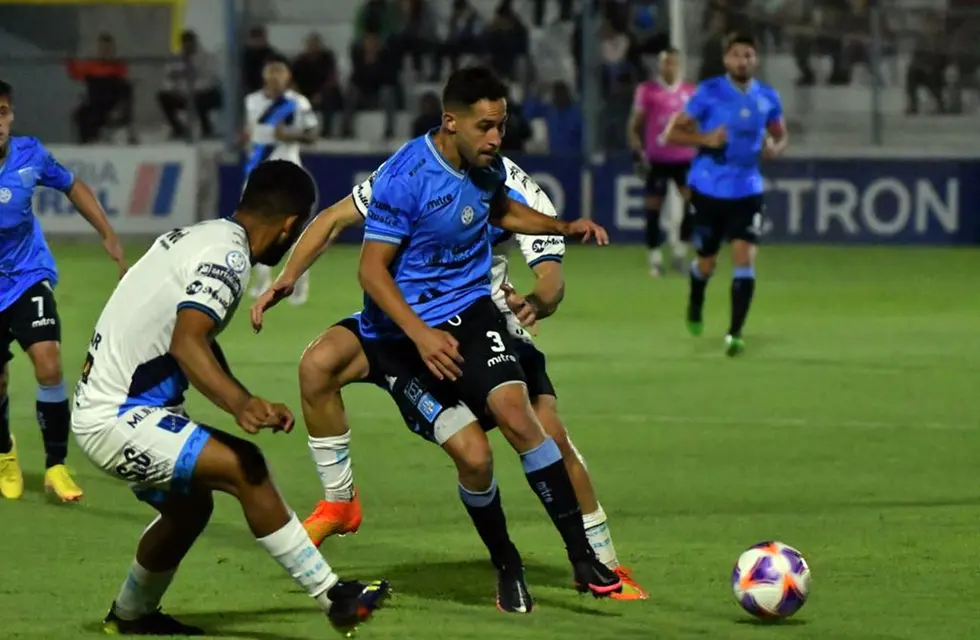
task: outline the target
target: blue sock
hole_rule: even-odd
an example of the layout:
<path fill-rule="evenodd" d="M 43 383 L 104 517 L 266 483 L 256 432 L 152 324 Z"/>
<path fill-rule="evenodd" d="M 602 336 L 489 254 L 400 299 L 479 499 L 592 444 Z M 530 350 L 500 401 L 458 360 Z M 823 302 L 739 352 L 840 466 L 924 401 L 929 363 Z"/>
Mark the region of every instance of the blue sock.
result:
<path fill-rule="evenodd" d="M 735 267 L 731 287 L 731 320 L 728 334 L 736 337 L 740 336 L 749 311 L 754 294 L 755 286 L 755 272 L 753 266 Z"/>
<path fill-rule="evenodd" d="M 70 413 L 66 388 L 63 382 L 52 386 L 39 385 L 37 389 L 37 400 L 36 405 L 37 419 L 41 428 L 46 457 L 46 468 L 64 463 L 67 456 L 68 439 L 70 427 Z"/>
<path fill-rule="evenodd" d="M 585 532 L 581 511 L 559 449 L 554 440 L 549 437 L 537 447 L 521 454 L 522 464 L 528 481 L 544 506 L 563 539 L 570 558 L 576 560 L 594 555 Z"/>
<path fill-rule="evenodd" d="M 489 489 L 482 492 L 472 491 L 459 484 L 460 497 L 477 531 L 489 552 L 494 566 L 499 570 L 506 568 L 518 569 L 522 567 L 522 562 L 519 554 L 509 535 L 496 479 L 494 478 Z"/>

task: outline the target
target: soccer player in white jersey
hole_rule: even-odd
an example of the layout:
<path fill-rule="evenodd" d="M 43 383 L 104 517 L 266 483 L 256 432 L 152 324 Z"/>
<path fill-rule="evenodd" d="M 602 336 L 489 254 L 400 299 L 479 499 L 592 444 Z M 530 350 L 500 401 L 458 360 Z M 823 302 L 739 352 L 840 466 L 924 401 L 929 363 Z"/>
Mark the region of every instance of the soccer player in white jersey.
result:
<path fill-rule="evenodd" d="M 566 249 L 562 236 L 515 236 L 491 226 L 491 242 L 495 245 L 491 273 L 493 299 L 506 317 L 509 331 L 519 346 L 519 356 L 537 416 L 547 432 L 557 442 L 582 509 L 588 538 L 599 559 L 623 578 L 624 592 L 611 595 L 615 599 L 645 599 L 647 594 L 632 578 L 629 570 L 620 566 L 611 538 L 605 514 L 597 498 L 585 462 L 572 443 L 557 413 L 556 393 L 546 371 L 544 355 L 536 348 L 526 327 L 554 313 L 564 296 L 564 281 L 561 263 Z M 361 505 L 355 491 L 349 454 L 350 432 L 341 395 L 343 386 L 357 382 L 370 382 L 387 389 L 388 385 L 371 367 L 361 345 L 356 318 L 348 318 L 327 329 L 305 351 L 300 366 L 302 408 L 309 435 L 309 446 L 324 487 L 325 497 L 304 524 L 318 546 L 328 536 L 356 532 L 362 519 Z M 254 329 L 261 330 L 265 311 L 290 294 L 292 285 L 346 227 L 363 223 L 371 196 L 373 177 L 355 186 L 351 195 L 322 212 L 304 232 L 276 282 L 251 308 Z M 509 196 L 544 214 L 558 217 L 554 205 L 540 186 L 512 160 L 504 158 Z M 508 276 L 508 252 L 516 244 L 537 278 L 533 293 L 523 297 L 515 293 Z"/>
<path fill-rule="evenodd" d="M 245 168 L 245 179 L 263 161 L 275 159 L 301 164 L 301 145 L 311 144 L 316 141 L 319 126 L 317 118 L 308 99 L 290 88 L 292 78 L 288 60 L 283 56 L 275 55 L 267 59 L 263 68 L 263 88 L 245 96 L 246 127 L 245 136 L 249 143 L 248 159 Z M 250 293 L 256 298 L 269 287 L 271 280 L 271 267 L 257 264 Z M 308 298 L 309 273 L 297 282 L 289 301 L 294 304 L 304 304 Z"/>
<path fill-rule="evenodd" d="M 259 448 L 249 441 L 191 420 L 182 409 L 183 393 L 190 383 L 215 405 L 231 415 L 246 433 L 291 430 L 294 420 L 288 408 L 251 394 L 233 375 L 215 339 L 231 319 L 248 284 L 250 264 L 277 265 L 298 236 L 315 203 L 315 189 L 310 175 L 291 162 L 269 161 L 255 169 L 232 218 L 205 222 L 161 235 L 116 287 L 97 322 L 75 393 L 71 428 L 83 452 L 102 470 L 129 483 L 137 497 L 160 511 L 142 535 L 131 568 L 104 622 L 105 633 L 128 635 L 204 635 L 202 630 L 182 624 L 161 612 L 159 605 L 180 563 L 211 517 L 214 491 L 228 493 L 240 502 L 247 524 L 259 543 L 322 608 L 335 628 L 350 630 L 379 607 L 390 589 L 386 580 L 367 584 L 340 580 L 314 546 L 294 512 L 282 500 Z"/>

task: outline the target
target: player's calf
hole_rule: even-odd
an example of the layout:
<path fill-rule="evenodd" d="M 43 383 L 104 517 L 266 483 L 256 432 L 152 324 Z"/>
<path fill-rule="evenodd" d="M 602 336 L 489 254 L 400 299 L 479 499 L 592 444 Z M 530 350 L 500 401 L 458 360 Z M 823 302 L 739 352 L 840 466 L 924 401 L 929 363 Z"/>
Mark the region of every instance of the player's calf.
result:
<path fill-rule="evenodd" d="M 732 257 L 734 265 L 733 276 L 731 287 L 731 316 L 729 328 L 726 340 L 726 349 L 730 355 L 736 355 L 745 347 L 740 337 L 754 296 L 755 286 L 755 276 L 754 261 L 756 250 L 755 246 L 751 241 L 737 239 L 732 241 Z"/>
<path fill-rule="evenodd" d="M 717 259 L 717 254 L 707 255 L 701 255 L 699 249 L 699 255 L 691 264 L 689 278 L 689 296 L 686 314 L 686 319 L 688 330 L 693 335 L 700 335 L 703 331 L 703 309 L 707 285 L 715 270 Z"/>

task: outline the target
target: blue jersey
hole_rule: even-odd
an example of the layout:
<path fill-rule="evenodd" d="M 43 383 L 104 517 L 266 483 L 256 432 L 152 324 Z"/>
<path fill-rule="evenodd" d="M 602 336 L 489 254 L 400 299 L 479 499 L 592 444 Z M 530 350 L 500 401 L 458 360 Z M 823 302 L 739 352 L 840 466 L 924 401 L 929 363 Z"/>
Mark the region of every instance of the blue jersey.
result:
<path fill-rule="evenodd" d="M 480 297 L 490 295 L 491 250 L 488 225 L 491 202 L 505 185 L 506 173 L 501 158 L 486 169 L 471 169 L 464 173 L 451 166 L 435 147 L 430 133 L 408 143 L 385 163 L 376 176 L 366 218 L 364 240 L 398 245 L 399 250 L 390 268 L 394 280 L 408 304 L 430 326 L 441 324 L 464 310 Z M 360 318 L 360 332 L 367 338 L 391 338 L 403 335 L 399 327 L 366 295 L 365 306 Z"/>
<path fill-rule="evenodd" d="M 782 108 L 779 96 L 775 89 L 756 80 L 744 91 L 733 84 L 727 76 L 720 76 L 701 82 L 685 109 L 686 113 L 695 120 L 701 132 L 708 133 L 723 125 L 727 132 L 727 144 L 719 149 L 700 148 L 692 163 L 688 178 L 689 186 L 702 194 L 716 198 L 735 199 L 761 194 L 764 188 L 759 163 L 767 126 L 782 119 Z"/>
<path fill-rule="evenodd" d="M 9 307 L 29 288 L 39 282 L 47 280 L 53 287 L 57 282 L 57 272 L 54 259 L 47 245 L 39 222 L 34 214 L 32 201 L 36 187 L 40 186 L 53 188 L 63 192 L 69 191 L 75 181 L 72 173 L 62 166 L 35 137 L 12 137 L 9 142 L 7 155 L 0 165 L 0 311 Z"/>

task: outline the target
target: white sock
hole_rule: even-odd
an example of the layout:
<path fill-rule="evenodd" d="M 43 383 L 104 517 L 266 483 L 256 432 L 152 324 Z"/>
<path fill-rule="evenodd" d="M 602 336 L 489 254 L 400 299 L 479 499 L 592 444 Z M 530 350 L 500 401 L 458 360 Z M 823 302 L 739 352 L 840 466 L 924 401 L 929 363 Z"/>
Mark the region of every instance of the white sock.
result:
<path fill-rule="evenodd" d="M 157 610 L 163 596 L 173 580 L 176 570 L 158 573 L 147 570 L 134 559 L 132 563 L 127 576 L 116 598 L 114 611 L 121 619 L 129 621 L 134 620 Z"/>
<path fill-rule="evenodd" d="M 661 249 L 657 248 L 658 249 L 651 249 L 649 252 L 649 264 L 651 268 L 657 268 L 662 267 L 663 263 L 663 258 Z"/>
<path fill-rule="evenodd" d="M 583 520 L 588 540 L 600 562 L 612 569 L 619 567 L 619 563 L 607 523 L 607 517 L 600 504 L 594 513 L 583 515 Z"/>
<path fill-rule="evenodd" d="M 326 592 L 340 580 L 312 542 L 296 515 L 292 514 L 289 521 L 278 531 L 257 540 L 263 547 L 324 610 L 329 611 L 330 601 Z"/>
<path fill-rule="evenodd" d="M 673 255 L 675 259 L 680 260 L 685 259 L 687 255 L 687 244 L 678 240 L 677 242 L 672 242 L 671 245 Z"/>
<path fill-rule="evenodd" d="M 354 487 L 349 450 L 351 435 L 349 431 L 340 436 L 317 438 L 309 435 L 308 444 L 324 490 L 325 500 L 332 502 L 349 502 L 353 499 Z"/>

